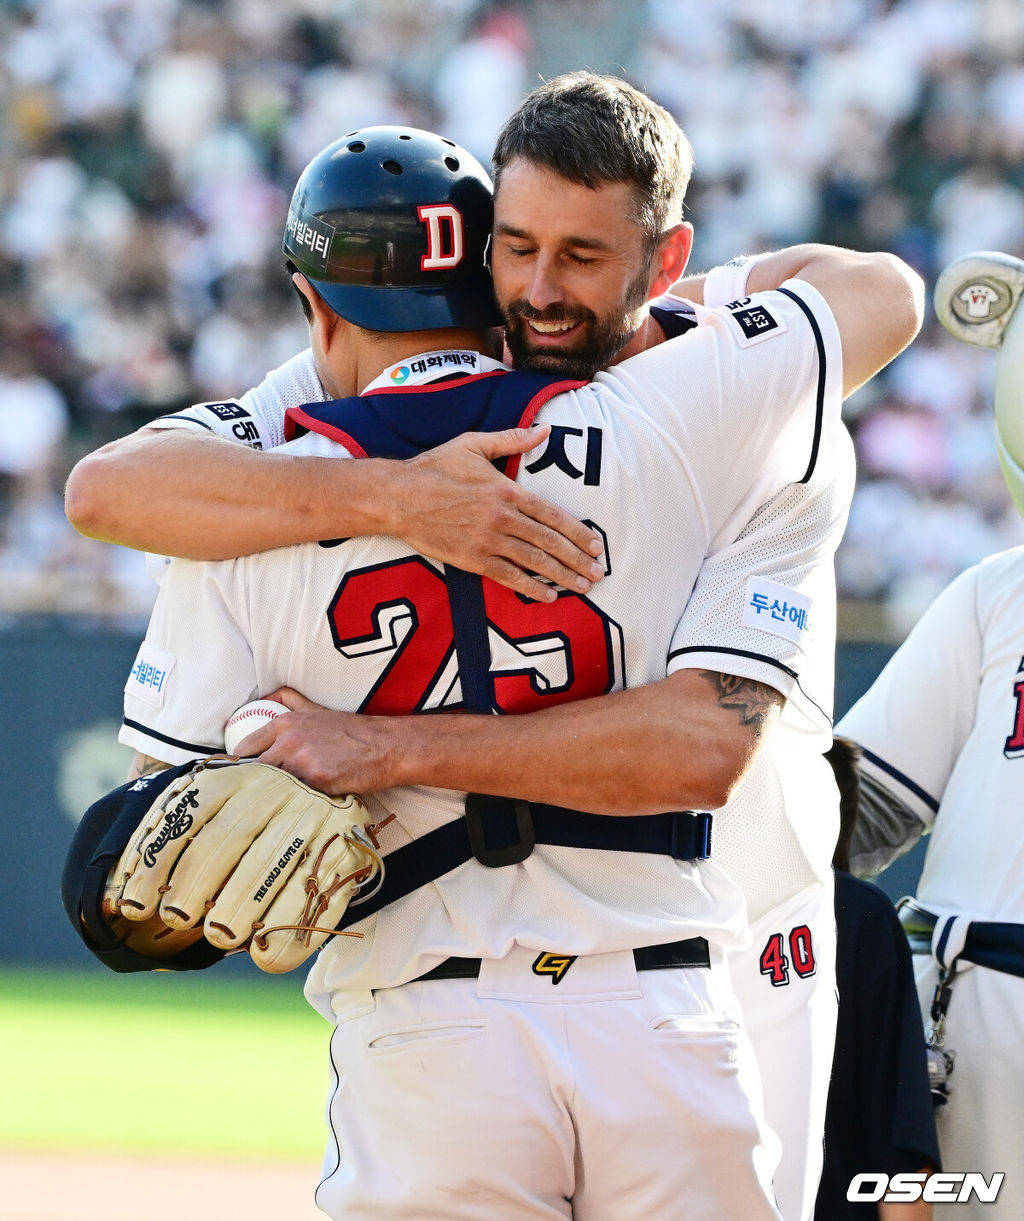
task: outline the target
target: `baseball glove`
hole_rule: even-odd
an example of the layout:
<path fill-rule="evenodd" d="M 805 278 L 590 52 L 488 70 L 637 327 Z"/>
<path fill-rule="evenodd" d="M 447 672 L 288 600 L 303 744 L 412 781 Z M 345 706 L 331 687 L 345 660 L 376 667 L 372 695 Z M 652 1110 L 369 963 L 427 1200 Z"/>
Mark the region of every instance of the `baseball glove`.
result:
<path fill-rule="evenodd" d="M 332 798 L 313 790 L 288 773 L 268 765 L 216 756 L 198 763 L 162 793 L 146 813 L 108 877 L 104 912 L 143 922 L 157 916 L 170 929 L 185 930 L 200 927 L 209 944 L 229 952 L 245 948 L 259 968 L 276 974 L 302 965 L 332 934 L 345 909 L 368 880 L 383 881 L 383 864 L 374 844 L 372 819 L 365 804 L 356 796 Z"/>

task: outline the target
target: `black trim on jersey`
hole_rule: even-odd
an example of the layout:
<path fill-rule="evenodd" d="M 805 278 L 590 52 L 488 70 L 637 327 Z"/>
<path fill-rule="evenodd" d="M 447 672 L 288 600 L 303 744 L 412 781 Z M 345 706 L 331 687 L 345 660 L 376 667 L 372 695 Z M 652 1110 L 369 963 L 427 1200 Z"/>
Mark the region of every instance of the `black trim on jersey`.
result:
<path fill-rule="evenodd" d="M 223 752 L 223 745 L 219 746 L 199 745 L 167 736 L 127 717 L 123 717 L 123 724 L 148 736 L 180 749 L 190 752 L 195 756 L 204 756 Z"/>
<path fill-rule="evenodd" d="M 164 420 L 183 420 L 206 429 L 209 431 L 214 431 L 213 427 L 209 424 L 202 421 L 193 416 L 182 414 L 173 414 L 158 418 Z M 151 423 L 158 423 L 160 420 L 156 420 Z"/>
<path fill-rule="evenodd" d="M 739 656 L 773 665 L 798 682 L 799 677 L 796 671 L 774 658 L 751 651 L 722 646 L 687 646 L 682 648 L 670 651 L 667 657 L 669 661 L 688 653 L 709 652 L 722 653 L 735 656 Z"/>
<path fill-rule="evenodd" d="M 810 480 L 816 464 L 820 443 L 823 421 L 826 363 L 825 345 L 817 321 L 810 308 L 799 296 L 789 289 L 782 287 L 777 290 L 793 300 L 805 315 L 811 327 L 817 347 L 819 368 L 816 397 L 816 415 L 814 433 L 810 460 L 806 473 L 798 482 L 806 483 Z"/>
<path fill-rule="evenodd" d="M 945 917 L 945 924 L 934 952 L 934 956 L 940 965 L 945 966 L 945 952 L 952 929 L 955 922 L 955 917 Z"/>
<path fill-rule="evenodd" d="M 704 645 L 705 646 L 689 646 L 671 651 L 668 655 L 668 661 L 688 653 L 720 653 L 733 656 L 743 657 L 774 666 L 792 678 L 803 696 L 821 715 L 831 726 L 832 718 L 825 710 L 805 689 L 797 671 L 768 655 L 759 654 L 752 651 L 729 647 Z"/>
<path fill-rule="evenodd" d="M 938 813 L 940 803 L 907 776 L 867 748 L 862 746 L 861 750 L 864 757 L 892 777 L 927 805 L 933 812 Z"/>

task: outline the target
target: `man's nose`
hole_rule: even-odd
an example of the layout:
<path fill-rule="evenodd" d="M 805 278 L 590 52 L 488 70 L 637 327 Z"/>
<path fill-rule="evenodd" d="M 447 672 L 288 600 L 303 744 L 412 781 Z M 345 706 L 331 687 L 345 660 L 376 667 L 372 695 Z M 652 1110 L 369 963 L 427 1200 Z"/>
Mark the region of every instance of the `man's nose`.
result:
<path fill-rule="evenodd" d="M 559 303 L 564 299 L 563 289 L 559 278 L 555 260 L 540 257 L 535 260 L 527 287 L 527 299 L 532 307 L 538 310 L 543 310 Z"/>

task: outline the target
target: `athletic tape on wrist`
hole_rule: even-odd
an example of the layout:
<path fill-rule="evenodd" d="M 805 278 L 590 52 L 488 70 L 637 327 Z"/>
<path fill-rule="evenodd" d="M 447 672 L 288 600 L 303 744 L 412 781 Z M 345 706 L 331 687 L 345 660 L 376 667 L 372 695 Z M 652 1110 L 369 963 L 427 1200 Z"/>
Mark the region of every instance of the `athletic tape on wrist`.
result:
<path fill-rule="evenodd" d="M 747 283 L 751 268 L 765 256 L 757 256 L 738 256 L 710 270 L 705 277 L 703 295 L 705 308 L 716 308 L 741 299 L 747 295 Z"/>

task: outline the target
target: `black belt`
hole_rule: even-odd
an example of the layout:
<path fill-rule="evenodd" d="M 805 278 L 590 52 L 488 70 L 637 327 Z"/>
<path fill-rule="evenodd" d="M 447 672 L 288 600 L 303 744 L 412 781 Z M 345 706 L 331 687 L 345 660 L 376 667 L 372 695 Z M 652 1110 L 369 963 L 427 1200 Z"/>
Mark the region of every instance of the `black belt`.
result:
<path fill-rule="evenodd" d="M 710 958 L 707 940 L 701 936 L 676 942 L 636 948 L 632 951 L 637 971 L 683 967 L 710 967 Z M 449 957 L 430 970 L 418 977 L 413 982 L 447 979 L 478 978 L 481 968 L 481 958 Z"/>
<path fill-rule="evenodd" d="M 969 925 L 963 950 L 959 956 L 969 962 L 994 970 L 1024 978 L 1024 925 L 1016 923 L 973 921 Z M 941 918 L 921 907 L 914 900 L 907 899 L 900 904 L 899 915 L 912 952 L 916 954 L 930 954 L 932 950 L 932 939 L 935 928 Z"/>

